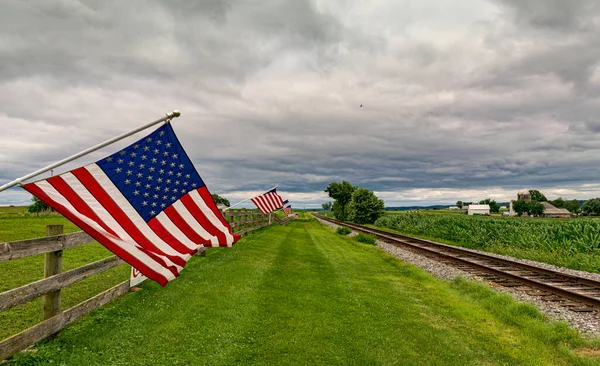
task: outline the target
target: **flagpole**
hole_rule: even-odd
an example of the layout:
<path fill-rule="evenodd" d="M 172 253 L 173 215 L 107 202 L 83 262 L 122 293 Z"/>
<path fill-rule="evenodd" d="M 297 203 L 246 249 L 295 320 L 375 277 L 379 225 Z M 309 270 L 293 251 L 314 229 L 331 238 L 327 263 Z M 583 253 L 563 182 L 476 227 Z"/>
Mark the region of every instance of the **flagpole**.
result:
<path fill-rule="evenodd" d="M 89 148 L 71 156 L 26 175 L 13 181 L 0 186 L 0 192 L 18 184 L 22 184 L 24 181 L 58 167 L 97 150 L 101 148 L 123 139 L 159 123 L 164 122 L 181 115 L 179 110 L 174 110 L 171 112 L 166 114 L 166 116 L 144 125 L 133 130 L 110 139 L 104 142 Z"/>
<path fill-rule="evenodd" d="M 240 204 L 250 200 L 255 196 L 248 198 L 241 201 L 223 210 L 223 212 L 228 210 L 234 207 L 239 205 Z M 263 194 L 264 194 L 274 189 L 278 188 L 278 185 L 277 185 L 272 188 L 262 193 Z"/>

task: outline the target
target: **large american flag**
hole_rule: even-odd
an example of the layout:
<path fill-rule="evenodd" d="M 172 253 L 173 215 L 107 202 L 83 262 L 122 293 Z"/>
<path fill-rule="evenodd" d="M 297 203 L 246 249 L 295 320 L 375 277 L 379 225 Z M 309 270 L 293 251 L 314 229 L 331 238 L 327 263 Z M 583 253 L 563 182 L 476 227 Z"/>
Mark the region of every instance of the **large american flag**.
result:
<path fill-rule="evenodd" d="M 250 200 L 260 209 L 263 214 L 267 214 L 276 210 L 283 207 L 284 203 L 281 197 L 277 193 L 275 188 L 265 193 L 260 195 L 258 195 Z"/>
<path fill-rule="evenodd" d="M 149 278 L 164 286 L 179 275 L 189 258 L 202 246 L 232 246 L 240 237 L 231 233 L 229 226 L 216 206 L 207 188 L 177 138 L 170 123 L 166 123 L 155 131 L 131 145 L 99 161 L 51 178 L 27 184 L 23 187 L 72 221 L 96 240 Z"/>

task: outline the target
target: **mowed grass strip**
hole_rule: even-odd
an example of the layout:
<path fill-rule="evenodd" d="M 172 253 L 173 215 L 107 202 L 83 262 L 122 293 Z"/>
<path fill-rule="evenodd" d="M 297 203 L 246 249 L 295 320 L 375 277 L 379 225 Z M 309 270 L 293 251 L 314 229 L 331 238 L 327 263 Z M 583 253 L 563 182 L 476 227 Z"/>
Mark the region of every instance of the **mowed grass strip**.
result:
<path fill-rule="evenodd" d="M 272 226 L 245 237 L 232 248 L 211 248 L 205 258 L 193 257 L 180 277 L 164 288 L 146 280 L 139 292 L 127 294 L 63 330 L 58 338 L 38 345 L 34 351 L 18 355 L 11 362 L 16 365 L 55 363 L 69 365 L 137 365 L 160 364 L 179 365 L 202 364 L 220 365 L 239 364 L 551 364 L 596 364 L 597 360 L 577 356 L 595 354 L 597 342 L 583 339 L 563 323 L 547 323 L 538 311 L 530 305 L 520 304 L 481 285 L 462 280 L 451 283 L 439 281 L 418 268 L 402 262 L 371 245 L 365 245 L 339 235 L 313 221 L 293 221 L 286 227 Z"/>
<path fill-rule="evenodd" d="M 64 217 L 55 214 L 49 215 L 33 215 L 25 213 L 26 208 L 22 207 L 0 208 L 0 243 L 41 237 L 45 235 L 46 225 L 53 224 L 63 224 L 65 233 L 80 231 L 78 227 Z M 63 310 L 71 307 L 127 279 L 130 272 L 130 267 L 126 265 L 121 265 L 112 269 L 76 283 L 61 291 L 61 303 Z M 42 279 L 44 270 L 44 254 L 17 259 L 10 261 L 0 262 L 0 293 Z M 32 326 L 42 321 L 42 306 L 41 297 L 33 301 L 0 313 L 0 340 L 8 337 Z M 63 254 L 63 272 L 114 255 L 97 242 L 65 250 Z"/>

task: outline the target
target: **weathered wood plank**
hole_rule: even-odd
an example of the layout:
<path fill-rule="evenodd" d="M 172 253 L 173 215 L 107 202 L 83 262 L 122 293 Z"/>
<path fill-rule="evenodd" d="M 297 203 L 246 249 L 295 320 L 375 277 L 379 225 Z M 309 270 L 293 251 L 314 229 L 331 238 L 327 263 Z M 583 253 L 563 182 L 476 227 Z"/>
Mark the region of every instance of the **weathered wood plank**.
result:
<path fill-rule="evenodd" d="M 62 273 L 1 293 L 0 294 L 0 311 L 6 310 L 17 305 L 25 303 L 45 294 L 62 289 L 78 281 L 92 276 L 124 263 L 124 261 L 115 256 L 112 256 Z"/>
<path fill-rule="evenodd" d="M 122 295 L 128 292 L 129 288 L 129 279 L 105 291 L 100 294 L 73 307 L 51 318 L 0 342 L 0 360 L 3 360 L 49 336 L 57 332 L 80 317 Z"/>
<path fill-rule="evenodd" d="M 42 299 L 43 307 L 43 321 L 52 318 L 60 312 L 61 304 L 60 289 L 46 293 Z M 63 251 L 61 250 L 50 252 L 45 254 L 44 271 L 44 278 L 48 278 L 60 274 L 62 271 L 62 257 Z M 64 225 L 46 225 L 46 236 L 51 236 L 62 235 L 64 231 Z"/>
<path fill-rule="evenodd" d="M 65 319 L 65 326 L 71 323 L 80 317 L 106 304 L 112 300 L 128 292 L 130 288 L 129 279 L 83 302 L 63 312 Z"/>
<path fill-rule="evenodd" d="M 0 360 L 3 360 L 30 346 L 43 339 L 59 331 L 64 327 L 64 316 L 60 314 L 52 318 L 42 322 L 7 339 L 1 342 L 0 343 Z"/>
<path fill-rule="evenodd" d="M 230 226 L 231 228 L 235 228 L 244 225 L 253 224 L 264 221 L 263 219 L 255 219 L 257 220 L 252 220 L 238 221 L 231 223 Z"/>
<path fill-rule="evenodd" d="M 33 255 L 42 254 L 59 250 L 63 250 L 95 241 L 91 236 L 83 232 L 77 232 L 68 234 L 17 241 L 5 243 L 0 243 L 0 262 L 8 260 L 12 260 Z"/>
<path fill-rule="evenodd" d="M 242 216 L 249 215 L 265 215 L 261 213 L 263 212 L 257 211 L 227 211 L 223 213 L 223 214 L 225 218 L 232 217 Z"/>

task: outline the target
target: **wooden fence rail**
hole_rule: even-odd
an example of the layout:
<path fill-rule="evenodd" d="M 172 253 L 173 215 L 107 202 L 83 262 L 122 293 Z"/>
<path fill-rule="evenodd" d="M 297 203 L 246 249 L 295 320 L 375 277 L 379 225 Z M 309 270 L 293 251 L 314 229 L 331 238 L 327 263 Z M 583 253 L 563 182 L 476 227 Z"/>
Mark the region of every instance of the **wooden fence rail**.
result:
<path fill-rule="evenodd" d="M 41 254 L 45 255 L 43 279 L 0 293 L 0 312 L 43 296 L 43 321 L 36 325 L 4 340 L 0 340 L 0 361 L 5 359 L 45 338 L 57 333 L 63 328 L 77 319 L 95 309 L 128 292 L 131 282 L 127 280 L 67 310 L 61 311 L 60 290 L 76 282 L 108 270 L 125 262 L 116 256 L 112 256 L 62 273 L 62 256 L 63 250 L 94 242 L 94 238 L 83 232 L 63 234 L 63 225 L 48 225 L 45 237 L 5 243 L 0 243 L 0 262 Z M 256 211 L 228 211 L 223 213 L 225 219 L 229 222 L 233 232 L 241 236 L 274 223 L 286 225 L 288 218 L 281 219 L 274 214 L 266 215 Z"/>

